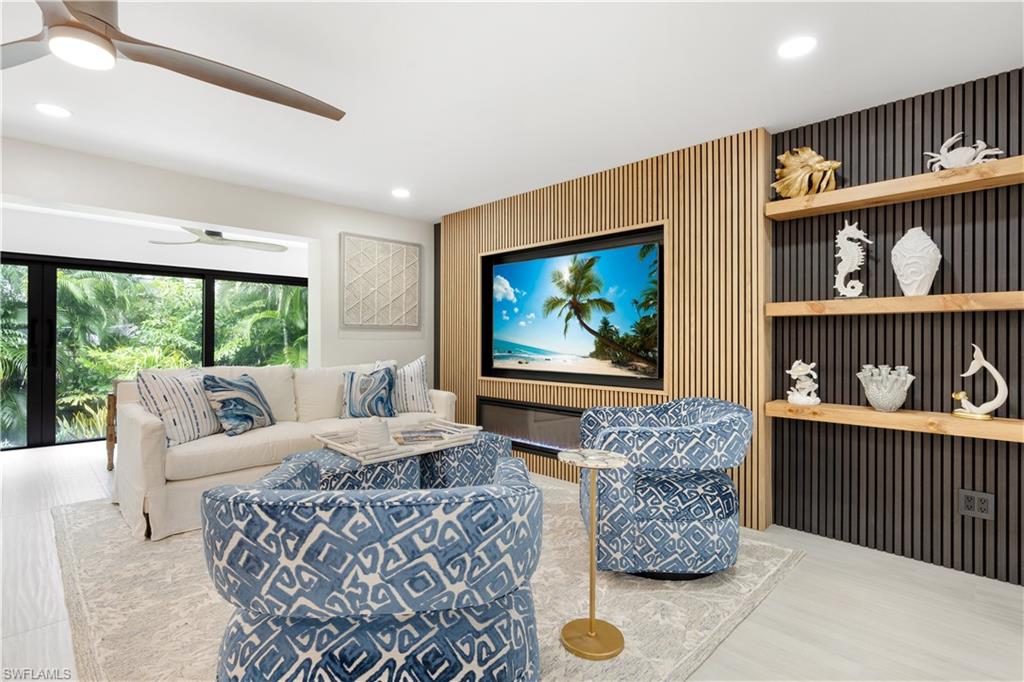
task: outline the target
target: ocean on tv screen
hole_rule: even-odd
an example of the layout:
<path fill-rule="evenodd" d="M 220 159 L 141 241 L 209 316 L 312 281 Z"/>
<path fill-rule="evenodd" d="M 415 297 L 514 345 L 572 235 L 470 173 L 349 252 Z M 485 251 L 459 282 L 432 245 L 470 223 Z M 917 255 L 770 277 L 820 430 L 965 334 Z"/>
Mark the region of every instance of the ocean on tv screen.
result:
<path fill-rule="evenodd" d="M 492 323 L 492 358 L 493 368 L 648 378 L 658 376 L 660 272 L 658 242 L 650 242 L 549 257 L 495 264 L 492 273 L 493 318 Z"/>

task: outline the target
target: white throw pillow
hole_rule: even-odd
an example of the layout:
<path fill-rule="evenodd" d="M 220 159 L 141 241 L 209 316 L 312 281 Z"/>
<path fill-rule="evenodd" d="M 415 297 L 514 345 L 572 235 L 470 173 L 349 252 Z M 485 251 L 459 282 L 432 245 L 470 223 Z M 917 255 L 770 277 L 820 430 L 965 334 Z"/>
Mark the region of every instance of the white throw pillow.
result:
<path fill-rule="evenodd" d="M 425 355 L 399 369 L 396 373 L 394 404 L 397 413 L 420 412 L 430 412 L 434 411 L 429 395 L 429 384 L 427 378 L 427 367 Z"/>
<path fill-rule="evenodd" d="M 193 369 L 173 374 L 140 370 L 137 379 L 137 384 L 141 402 L 148 411 L 161 419 L 165 428 L 168 448 L 217 433 L 221 430 L 220 422 L 207 399 L 203 386 L 203 374 Z"/>

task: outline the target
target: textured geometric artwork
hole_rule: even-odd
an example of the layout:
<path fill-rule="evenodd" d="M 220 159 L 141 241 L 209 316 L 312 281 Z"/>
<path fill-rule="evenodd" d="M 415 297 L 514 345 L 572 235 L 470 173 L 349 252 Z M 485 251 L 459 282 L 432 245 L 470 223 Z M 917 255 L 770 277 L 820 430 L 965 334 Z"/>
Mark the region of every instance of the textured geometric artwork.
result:
<path fill-rule="evenodd" d="M 420 325 L 419 309 L 420 289 L 420 245 L 342 233 L 341 238 L 342 278 L 341 323 L 342 327 L 366 327 L 408 329 L 417 329 Z"/>

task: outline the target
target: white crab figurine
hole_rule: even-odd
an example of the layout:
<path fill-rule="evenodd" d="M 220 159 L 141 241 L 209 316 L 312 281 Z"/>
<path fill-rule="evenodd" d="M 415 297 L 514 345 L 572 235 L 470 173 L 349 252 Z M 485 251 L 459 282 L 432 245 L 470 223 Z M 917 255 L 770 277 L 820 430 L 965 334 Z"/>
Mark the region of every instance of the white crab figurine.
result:
<path fill-rule="evenodd" d="M 961 141 L 964 133 L 961 131 L 947 140 L 941 147 L 938 153 L 926 152 L 925 156 L 929 158 L 926 165 L 934 172 L 944 169 L 958 168 L 976 165 L 994 160 L 992 157 L 1004 154 L 1002 150 L 995 148 L 988 148 L 986 143 L 982 140 L 977 140 L 973 146 L 962 146 L 952 150 L 951 147 Z"/>

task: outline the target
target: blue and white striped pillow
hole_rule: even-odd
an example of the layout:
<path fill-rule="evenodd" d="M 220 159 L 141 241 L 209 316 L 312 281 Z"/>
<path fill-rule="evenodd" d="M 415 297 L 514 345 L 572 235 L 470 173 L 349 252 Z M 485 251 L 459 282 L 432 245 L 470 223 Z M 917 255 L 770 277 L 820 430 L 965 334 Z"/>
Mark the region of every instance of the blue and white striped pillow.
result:
<path fill-rule="evenodd" d="M 420 356 L 419 358 L 397 370 L 394 395 L 394 406 L 397 413 L 420 412 L 434 412 L 429 396 L 429 386 L 427 378 L 426 356 Z"/>
<path fill-rule="evenodd" d="M 164 372 L 140 371 L 137 376 L 137 384 L 141 402 L 147 411 L 160 418 L 165 427 L 167 446 L 172 447 L 217 433 L 221 430 L 221 426 L 205 395 L 203 384 L 203 375 L 197 370 L 189 370 L 184 372 L 172 374 Z"/>
<path fill-rule="evenodd" d="M 376 416 L 383 417 L 395 417 L 395 412 L 392 401 L 392 397 L 395 381 L 395 373 L 393 368 L 389 366 L 365 374 L 357 372 L 347 372 L 346 377 L 346 387 L 345 392 L 348 415 L 355 418 Z"/>
<path fill-rule="evenodd" d="M 249 374 L 243 374 L 237 379 L 229 379 L 212 375 L 204 375 L 203 384 L 208 401 L 228 436 L 235 436 L 253 429 L 273 425 L 276 420 L 265 396 L 254 379 Z"/>

